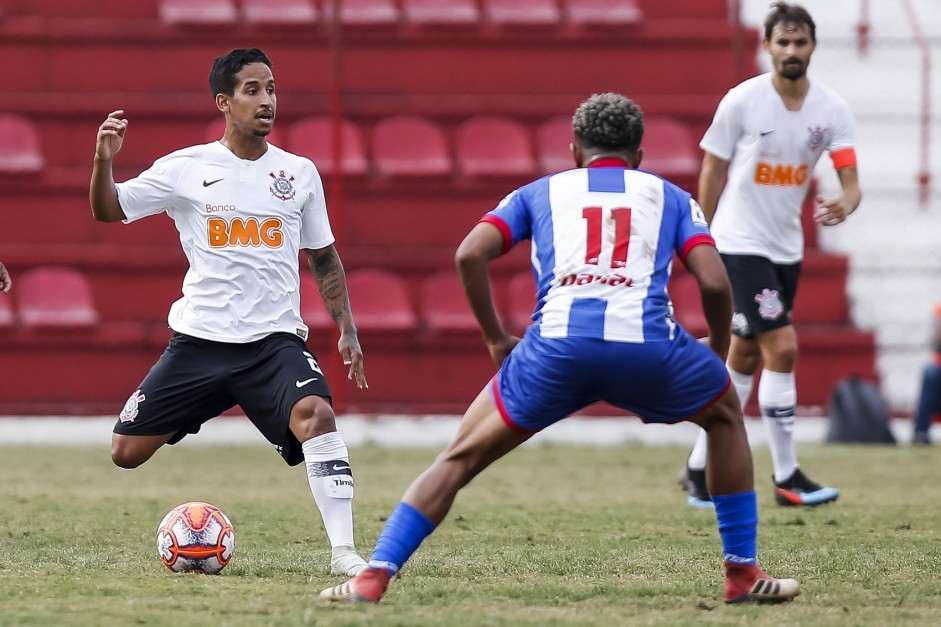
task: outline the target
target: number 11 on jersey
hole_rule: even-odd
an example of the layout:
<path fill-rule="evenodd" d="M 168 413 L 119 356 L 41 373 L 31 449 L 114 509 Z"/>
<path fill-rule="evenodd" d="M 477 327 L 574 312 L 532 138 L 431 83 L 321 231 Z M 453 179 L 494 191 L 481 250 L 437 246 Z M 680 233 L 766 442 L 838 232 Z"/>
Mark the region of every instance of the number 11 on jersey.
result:
<path fill-rule="evenodd" d="M 612 270 L 626 267 L 630 235 L 631 208 L 625 207 L 618 207 L 609 211 L 614 225 L 614 245 L 611 263 Z M 582 213 L 586 223 L 587 232 L 586 237 L 586 252 L 585 263 L 591 265 L 598 265 L 603 243 L 603 230 L 605 226 L 603 219 L 603 209 L 599 206 L 583 207 Z"/>

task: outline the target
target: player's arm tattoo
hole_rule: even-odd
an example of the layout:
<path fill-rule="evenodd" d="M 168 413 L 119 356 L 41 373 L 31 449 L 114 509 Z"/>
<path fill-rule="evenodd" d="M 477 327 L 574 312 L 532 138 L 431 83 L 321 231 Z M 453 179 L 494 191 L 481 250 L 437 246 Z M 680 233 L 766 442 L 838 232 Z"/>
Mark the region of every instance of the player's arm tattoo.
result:
<path fill-rule="evenodd" d="M 345 271 L 334 246 L 331 245 L 325 248 L 316 250 L 305 250 L 307 255 L 311 270 L 326 308 L 341 330 L 347 329 L 352 324 L 352 317 L 346 282 Z"/>

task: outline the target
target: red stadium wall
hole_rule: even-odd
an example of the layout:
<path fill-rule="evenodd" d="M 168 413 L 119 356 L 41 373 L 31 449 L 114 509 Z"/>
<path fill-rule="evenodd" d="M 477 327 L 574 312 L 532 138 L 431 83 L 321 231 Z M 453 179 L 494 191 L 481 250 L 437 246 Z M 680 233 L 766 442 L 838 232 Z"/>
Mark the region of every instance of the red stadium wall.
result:
<path fill-rule="evenodd" d="M 278 144 L 293 150 L 300 139 L 293 131 L 308 116 L 331 115 L 331 89 L 362 139 L 365 168 L 354 174 L 325 175 L 331 216 L 339 236 L 338 247 L 349 273 L 376 267 L 390 272 L 403 287 L 414 324 L 405 330 L 360 323 L 370 391 L 352 391 L 336 358 L 336 331 L 314 328 L 310 342 L 334 388 L 341 411 L 456 412 L 464 408 L 494 371 L 476 332 L 465 320 L 452 324 L 423 286 L 441 271 L 453 273 L 453 252 L 465 233 L 512 188 L 543 174 L 541 134 L 552 119 L 568 115 L 587 94 L 611 89 L 635 97 L 649 117 L 673 120 L 682 129 L 681 154 L 672 154 L 649 135 L 649 153 L 662 159 L 663 174 L 695 192 L 699 153 L 697 143 L 724 91 L 754 72 L 755 33 L 738 40 L 724 0 L 640 1 L 641 21 L 612 28 L 561 22 L 537 27 L 502 27 L 487 22 L 447 28 L 419 27 L 402 19 L 380 28 L 345 24 L 342 31 L 342 77 L 333 74 L 334 41 L 326 24 L 258 25 L 239 19 L 229 25 L 183 26 L 161 23 L 158 1 L 126 3 L 109 0 L 82 5 L 45 0 L 5 2 L 0 28 L 0 48 L 17 89 L 0 94 L 0 112 L 24 117 L 34 128 L 44 167 L 30 172 L 0 170 L 3 205 L 0 258 L 18 278 L 39 267 L 64 266 L 78 270 L 88 281 L 97 323 L 72 328 L 34 327 L 21 320 L 18 286 L 0 301 L 13 315 L 0 321 L 1 413 L 116 413 L 163 349 L 168 335 L 164 317 L 179 293 L 185 264 L 172 223 L 165 215 L 128 226 L 94 223 L 87 205 L 87 189 L 95 130 L 108 111 L 124 107 L 130 120 L 127 141 L 116 162 L 118 180 L 133 176 L 168 151 L 211 139 L 209 126 L 217 117 L 206 83 L 210 59 L 235 46 L 259 46 L 271 56 L 279 86 Z M 847 317 L 845 260 L 813 251 L 808 257 L 796 314 L 802 350 L 798 381 L 801 404 L 823 405 L 836 381 L 849 372 L 873 376 L 873 337 L 853 329 Z M 507 176 L 472 174 L 460 138 L 461 125 L 479 115 L 498 116 L 519 127 L 531 164 Z M 445 168 L 436 174 L 389 175 L 377 128 L 401 114 L 428 120 L 443 137 Z M 509 320 L 528 304 L 509 288 L 513 279 L 528 271 L 527 251 L 520 249 L 495 265 L 495 288 Z M 384 305 L 385 293 L 353 293 L 354 315 Z M 688 311 L 694 327 L 696 302 L 678 309 Z M 811 224 L 807 244 L 816 244 Z"/>

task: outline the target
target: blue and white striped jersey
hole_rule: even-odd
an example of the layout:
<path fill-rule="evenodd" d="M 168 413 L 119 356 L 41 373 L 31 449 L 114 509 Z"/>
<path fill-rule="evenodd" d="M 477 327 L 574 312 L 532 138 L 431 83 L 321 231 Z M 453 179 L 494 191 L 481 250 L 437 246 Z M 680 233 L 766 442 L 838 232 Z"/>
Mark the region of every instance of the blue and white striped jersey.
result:
<path fill-rule="evenodd" d="M 630 169 L 624 161 L 609 158 L 595 161 L 590 166 L 547 176 L 514 191 L 481 220 L 495 225 L 504 234 L 504 252 L 525 238 L 532 241 L 531 259 L 537 287 L 537 303 L 533 318 L 543 338 L 588 337 L 612 341 L 638 343 L 674 338 L 675 325 L 667 289 L 674 251 L 683 260 L 691 248 L 702 243 L 714 245 L 703 211 L 687 192 L 651 173 Z"/>

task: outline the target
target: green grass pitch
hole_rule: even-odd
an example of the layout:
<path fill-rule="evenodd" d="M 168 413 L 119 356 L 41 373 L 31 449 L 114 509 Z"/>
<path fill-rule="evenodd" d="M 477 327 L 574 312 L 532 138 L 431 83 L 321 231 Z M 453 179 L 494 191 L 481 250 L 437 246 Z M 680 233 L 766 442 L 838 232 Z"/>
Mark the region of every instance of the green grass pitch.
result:
<path fill-rule="evenodd" d="M 935 448 L 801 446 L 801 460 L 810 475 L 843 489 L 839 502 L 816 509 L 784 509 L 773 505 L 767 450 L 756 450 L 756 476 L 761 510 L 760 559 L 770 573 L 800 579 L 804 592 L 795 602 L 779 606 L 726 607 L 722 602 L 721 553 L 713 513 L 688 508 L 675 480 L 687 450 L 661 447 L 527 447 L 498 462 L 463 491 L 448 519 L 415 555 L 379 605 L 335 607 L 319 603 L 318 591 L 343 580 L 328 576 L 329 548 L 302 469 L 286 467 L 276 454 L 263 447 L 178 446 L 164 449 L 142 468 L 130 471 L 111 466 L 105 435 L 101 447 L 0 447 L 0 625 L 594 625 L 779 624 L 824 625 L 937 625 L 941 617 L 941 453 Z M 236 528 L 236 554 L 220 576 L 176 575 L 165 568 L 156 557 L 155 526 L 171 507 L 188 500 L 206 500 L 224 509 Z M 431 461 L 438 451 L 363 447 L 350 450 L 357 483 L 355 509 L 358 548 L 368 554 L 387 516 L 412 478 Z"/>

